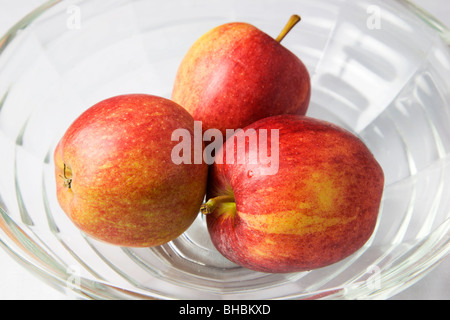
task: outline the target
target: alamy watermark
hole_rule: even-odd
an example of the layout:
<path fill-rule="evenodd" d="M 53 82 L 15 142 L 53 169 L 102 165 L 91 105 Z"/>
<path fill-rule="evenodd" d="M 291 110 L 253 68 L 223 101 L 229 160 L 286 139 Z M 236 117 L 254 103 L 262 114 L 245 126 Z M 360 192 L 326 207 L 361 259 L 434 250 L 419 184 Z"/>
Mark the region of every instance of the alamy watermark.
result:
<path fill-rule="evenodd" d="M 367 287 L 372 290 L 377 290 L 381 289 L 381 270 L 380 266 L 372 265 L 368 267 L 367 266 L 366 273 L 371 275 L 366 281 Z"/>
<path fill-rule="evenodd" d="M 179 142 L 172 150 L 171 158 L 174 164 L 200 164 L 204 162 L 210 165 L 214 163 L 219 164 L 241 164 L 260 165 L 260 175 L 274 175 L 278 172 L 279 166 L 279 129 L 270 129 L 270 136 L 267 129 L 248 129 L 244 131 L 243 129 L 227 129 L 225 142 L 221 131 L 217 129 L 208 129 L 203 133 L 201 121 L 194 121 L 194 136 L 193 138 L 190 131 L 182 128 L 175 130 L 172 134 L 171 140 Z M 205 148 L 203 150 L 203 142 L 208 142 Z M 270 139 L 270 148 L 267 147 Z"/>
<path fill-rule="evenodd" d="M 66 22 L 66 27 L 70 30 L 77 30 L 81 29 L 81 10 L 80 6 L 72 5 L 68 7 L 67 8 L 66 12 L 68 16 Z"/>
<path fill-rule="evenodd" d="M 368 6 L 366 11 L 368 15 L 368 17 L 366 21 L 366 25 L 369 30 L 380 30 L 381 28 L 381 9 L 379 6 L 375 5 L 371 5 L 369 6 Z"/>
<path fill-rule="evenodd" d="M 79 266 L 69 266 L 66 271 L 69 276 L 66 281 L 66 287 L 71 290 L 78 291 L 80 290 L 81 282 L 81 270 Z"/>

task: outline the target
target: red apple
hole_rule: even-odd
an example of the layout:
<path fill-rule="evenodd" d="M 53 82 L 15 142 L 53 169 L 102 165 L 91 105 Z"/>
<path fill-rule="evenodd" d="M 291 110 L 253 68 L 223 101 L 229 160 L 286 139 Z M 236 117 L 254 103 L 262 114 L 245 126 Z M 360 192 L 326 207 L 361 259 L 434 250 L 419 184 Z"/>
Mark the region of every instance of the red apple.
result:
<path fill-rule="evenodd" d="M 175 129 L 187 129 L 192 135 L 194 130 L 194 121 L 190 114 L 180 106 L 169 100 L 154 96 L 137 94 L 118 96 L 102 101 L 84 112 L 68 129 L 55 150 L 54 157 L 58 200 L 63 210 L 80 229 L 95 238 L 116 245 L 134 247 L 147 247 L 163 244 L 181 235 L 191 224 L 197 216 L 205 194 L 207 174 L 207 166 L 203 164 L 174 164 L 171 158 L 171 152 L 176 143 L 170 140 Z"/>
<path fill-rule="evenodd" d="M 363 246 L 372 234 L 376 223 L 384 185 L 384 177 L 382 169 L 364 143 L 351 133 L 328 122 L 295 115 L 281 115 L 260 120 L 238 132 L 226 142 L 219 153 L 223 155 L 223 164 L 215 163 L 210 170 L 207 202 L 201 209 L 207 216 L 207 226 L 214 245 L 228 259 L 244 267 L 262 272 L 279 273 L 303 271 L 327 266 L 347 257 Z M 238 159 L 238 143 L 232 144 L 236 137 L 242 138 L 253 130 L 260 133 L 262 129 L 270 130 L 267 148 L 272 157 L 270 163 L 253 163 L 249 161 L 261 144 L 261 135 L 258 140 L 258 148 L 251 148 L 251 144 L 247 142 L 245 163 L 236 161 L 231 164 L 227 161 L 227 148 L 233 152 L 234 160 Z M 270 165 L 279 168 L 275 174 L 268 174 Z M 275 144 L 271 141 L 274 137 L 280 140 Z"/>
<path fill-rule="evenodd" d="M 172 99 L 188 110 L 193 116 L 195 120 L 202 121 L 204 131 L 212 128 L 220 130 L 225 138 L 227 129 L 235 129 L 242 128 L 257 120 L 270 116 L 282 114 L 306 114 L 310 99 L 311 87 L 309 74 L 305 66 L 297 56 L 279 43 L 283 37 L 299 20 L 299 16 L 294 16 L 276 40 L 250 24 L 244 23 L 228 23 L 217 27 L 208 32 L 195 42 L 186 54 L 179 67 L 172 94 Z"/>

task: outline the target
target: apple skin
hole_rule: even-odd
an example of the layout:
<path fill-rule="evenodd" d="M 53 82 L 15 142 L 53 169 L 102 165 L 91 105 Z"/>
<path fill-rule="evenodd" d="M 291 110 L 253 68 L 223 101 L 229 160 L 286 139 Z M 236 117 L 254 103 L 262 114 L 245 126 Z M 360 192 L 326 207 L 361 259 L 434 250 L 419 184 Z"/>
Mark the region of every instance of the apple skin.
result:
<path fill-rule="evenodd" d="M 213 164 L 210 169 L 207 199 L 230 196 L 235 199 L 219 203 L 207 217 L 207 225 L 213 244 L 225 257 L 239 265 L 259 272 L 280 273 L 305 271 L 327 266 L 339 261 L 352 254 L 364 245 L 373 233 L 376 223 L 384 186 L 384 173 L 370 151 L 356 136 L 345 130 L 327 122 L 311 118 L 291 115 L 280 115 L 261 120 L 243 129 L 279 129 L 279 171 L 273 175 L 261 175 L 261 170 L 265 165 L 248 163 L 248 156 L 245 164 L 226 164 L 226 149 L 224 144 L 223 150 L 224 164 Z M 246 147 L 247 157 L 250 150 Z M 270 140 L 267 144 L 270 151 Z"/>
<path fill-rule="evenodd" d="M 212 128 L 221 130 L 222 134 L 226 138 L 226 129 L 235 129 L 242 128 L 262 118 L 282 114 L 306 114 L 311 96 L 310 76 L 305 66 L 299 58 L 270 36 L 250 24 L 237 22 L 221 25 L 211 30 L 196 41 L 188 51 L 180 64 L 174 84 L 171 99 L 187 109 L 197 121 L 202 121 L 204 131 Z"/>
<path fill-rule="evenodd" d="M 187 164 L 175 165 L 171 159 L 171 151 L 176 142 L 171 141 L 172 132 L 179 128 L 185 128 L 193 134 L 194 121 L 189 113 L 180 106 L 170 100 L 150 95 L 136 94 L 113 97 L 103 101 L 88 109 L 70 126 L 56 148 L 54 156 L 58 203 L 78 228 L 94 238 L 115 245 L 127 247 L 149 247 L 163 244 L 181 235 L 192 223 L 197 216 L 205 194 L 207 177 L 207 164 Z"/>

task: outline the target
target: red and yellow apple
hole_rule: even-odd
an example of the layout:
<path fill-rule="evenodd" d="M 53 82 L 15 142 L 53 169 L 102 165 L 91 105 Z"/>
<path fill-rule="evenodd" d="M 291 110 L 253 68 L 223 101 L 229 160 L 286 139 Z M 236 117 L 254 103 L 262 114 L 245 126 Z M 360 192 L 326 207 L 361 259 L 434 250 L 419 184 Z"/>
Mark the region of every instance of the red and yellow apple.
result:
<path fill-rule="evenodd" d="M 204 131 L 212 128 L 221 130 L 222 134 L 226 138 L 226 129 L 235 129 L 242 128 L 257 120 L 270 116 L 282 114 L 306 114 L 310 99 L 311 91 L 310 76 L 304 64 L 296 55 L 280 44 L 281 40 L 299 20 L 299 16 L 294 16 L 276 40 L 254 26 L 246 23 L 228 23 L 217 27 L 209 31 L 196 41 L 188 51 L 180 64 L 173 87 L 172 99 L 188 110 L 197 121 L 202 121 Z"/>
<path fill-rule="evenodd" d="M 261 272 L 280 273 L 311 270 L 329 265 L 341 260 L 355 252 L 365 244 L 373 232 L 376 223 L 384 186 L 384 175 L 382 169 L 366 145 L 352 133 L 325 121 L 294 115 L 281 115 L 260 120 L 239 131 L 225 143 L 219 153 L 224 158 L 211 166 L 207 194 L 208 201 L 201 208 L 203 213 L 207 214 L 207 225 L 213 244 L 228 259 L 244 267 Z M 277 153 L 277 158 L 272 154 L 272 163 L 252 163 L 248 160 L 256 157 L 257 148 L 251 148 L 249 138 L 245 152 L 246 159 L 239 164 L 238 156 L 237 138 L 245 138 L 249 131 L 259 132 L 263 129 L 277 132 L 277 144 L 273 144 L 268 134 L 267 153 Z M 267 174 L 269 166 L 274 166 L 274 161 L 278 161 L 276 174 Z M 226 154 L 232 151 L 235 162 L 230 164 Z M 262 142 L 260 136 L 257 143 L 259 148 Z M 232 147 L 226 147 L 230 142 Z"/>
<path fill-rule="evenodd" d="M 172 240 L 182 234 L 192 223 L 197 216 L 205 195 L 207 175 L 207 164 L 174 164 L 171 158 L 171 153 L 176 142 L 171 141 L 172 133 L 178 129 L 186 129 L 193 135 L 194 121 L 191 115 L 179 105 L 167 99 L 149 95 L 137 94 L 113 97 L 103 101 L 88 109 L 70 126 L 60 141 L 54 153 L 55 171 L 59 204 L 75 225 L 88 235 L 111 244 L 130 247 L 146 247 L 159 245 Z"/>

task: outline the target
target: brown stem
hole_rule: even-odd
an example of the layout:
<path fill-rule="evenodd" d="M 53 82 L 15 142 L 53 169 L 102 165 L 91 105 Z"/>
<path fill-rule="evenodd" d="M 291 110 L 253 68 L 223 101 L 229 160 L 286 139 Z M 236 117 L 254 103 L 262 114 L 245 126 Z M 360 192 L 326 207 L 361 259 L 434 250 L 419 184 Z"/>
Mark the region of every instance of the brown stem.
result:
<path fill-rule="evenodd" d="M 201 206 L 200 210 L 202 214 L 207 215 L 213 213 L 216 208 L 219 204 L 229 202 L 234 202 L 235 200 L 233 196 L 220 196 L 213 198 L 209 199 L 206 203 Z"/>
<path fill-rule="evenodd" d="M 68 169 L 65 163 L 64 164 L 63 176 L 60 175 L 60 176 L 64 181 L 64 186 L 70 189 L 71 189 L 71 187 L 72 179 L 67 177 L 66 172 Z"/>
<path fill-rule="evenodd" d="M 301 21 L 301 17 L 298 15 L 292 15 L 288 22 L 280 34 L 276 39 L 276 41 L 280 43 L 290 31 L 297 23 Z"/>

